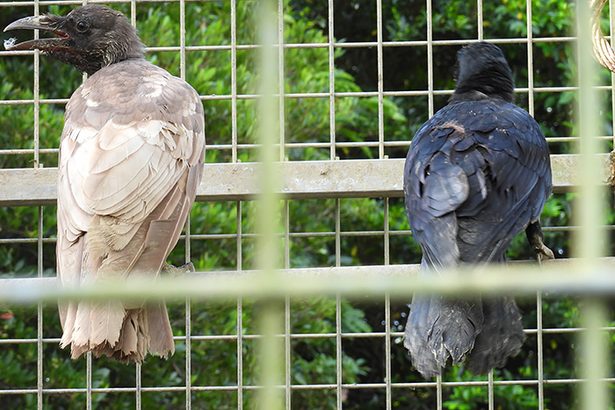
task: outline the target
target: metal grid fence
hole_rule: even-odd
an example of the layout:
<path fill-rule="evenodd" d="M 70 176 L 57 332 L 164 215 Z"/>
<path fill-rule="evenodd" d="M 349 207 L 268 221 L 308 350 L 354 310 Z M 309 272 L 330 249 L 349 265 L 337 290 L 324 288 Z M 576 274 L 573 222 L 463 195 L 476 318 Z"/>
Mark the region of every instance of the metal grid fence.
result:
<path fill-rule="evenodd" d="M 279 160 L 284 161 L 288 150 L 310 148 L 327 150 L 329 159 L 336 163 L 342 148 L 373 148 L 377 150 L 375 157 L 380 164 L 389 161 L 386 148 L 410 146 L 410 132 L 407 140 L 388 140 L 385 130 L 384 98 L 399 97 L 426 97 L 428 116 L 434 115 L 435 106 L 434 97 L 451 94 L 453 90 L 437 89 L 434 76 L 434 49 L 440 46 L 461 45 L 484 39 L 483 1 L 476 2 L 477 33 L 474 39 L 435 40 L 433 34 L 432 1 L 424 3 L 427 25 L 426 40 L 383 41 L 383 0 L 374 0 L 376 11 L 376 41 L 342 42 L 335 38 L 334 10 L 339 7 L 348 7 L 345 3 L 328 0 L 327 43 L 284 43 L 284 19 L 277 19 L 274 43 L 284 44 L 278 51 L 275 67 L 279 72 L 278 89 L 284 89 L 285 52 L 294 49 L 326 49 L 328 53 L 328 92 L 284 92 L 275 118 L 282 126 L 268 134 L 276 136 L 268 145 L 276 147 Z M 516 385 L 537 386 L 538 408 L 544 409 L 545 387 L 556 385 L 576 385 L 583 381 L 582 377 L 559 378 L 544 376 L 544 336 L 556 334 L 577 334 L 583 331 L 581 327 L 547 328 L 543 326 L 543 297 L 541 291 L 536 294 L 536 326 L 526 329 L 527 335 L 535 335 L 537 378 L 496 381 L 492 372 L 486 379 L 468 381 L 392 382 L 391 356 L 404 351 L 397 341 L 403 334 L 394 327 L 391 315 L 391 287 L 374 291 L 384 298 L 384 330 L 360 333 L 344 332 L 342 328 L 342 291 L 336 294 L 335 332 L 303 333 L 292 331 L 292 301 L 288 295 L 284 299 L 282 332 L 269 336 L 284 340 L 284 379 L 278 387 L 284 391 L 286 409 L 293 407 L 293 392 L 304 390 L 324 390 L 336 392 L 337 408 L 343 408 L 345 391 L 363 389 L 384 391 L 384 408 L 392 408 L 396 389 L 428 388 L 437 390 L 434 408 L 443 409 L 443 390 L 455 386 L 483 386 L 487 388 L 485 402 L 489 409 L 497 408 L 494 391 L 497 386 Z M 235 334 L 202 335 L 195 331 L 192 322 L 195 303 L 185 302 L 185 334 L 174 338 L 185 345 L 184 383 L 180 386 L 143 386 L 141 366 L 136 365 L 134 387 L 95 387 L 92 381 L 93 359 L 88 355 L 85 368 L 86 386 L 74 388 L 45 388 L 43 347 L 47 343 L 58 343 L 57 335 L 44 334 L 43 305 L 38 303 L 36 338 L 18 339 L 0 339 L 0 346 L 23 344 L 36 345 L 37 369 L 36 387 L 0 389 L 0 404 L 6 395 L 37 395 L 37 408 L 42 408 L 47 395 L 85 392 L 87 409 L 92 407 L 92 396 L 98 393 L 134 393 L 136 408 L 141 408 L 141 395 L 151 392 L 185 392 L 185 408 L 207 408 L 206 404 L 193 402 L 193 393 L 203 391 L 236 391 L 237 408 L 243 408 L 246 391 L 265 390 L 263 385 L 244 384 L 245 343 L 266 338 L 262 333 L 244 333 L 243 315 L 244 301 L 240 296 L 235 306 L 237 322 Z M 370 237 L 382 247 L 382 264 L 417 262 L 391 259 L 396 250 L 392 241 L 410 236 L 408 227 L 390 226 L 391 203 L 400 206 L 400 190 L 398 184 L 382 200 L 383 228 L 362 229 L 343 229 L 343 203 L 347 194 L 340 188 L 328 191 L 300 192 L 300 198 L 330 197 L 321 210 L 333 212 L 333 226 L 327 231 L 292 231 L 292 204 L 303 199 L 283 200 L 283 244 L 282 251 L 284 268 L 295 267 L 292 242 L 304 238 L 327 238 L 333 241 L 335 267 L 343 266 L 347 238 Z M 230 0 L 230 39 L 224 44 L 186 44 L 186 7 L 194 1 L 174 1 L 179 6 L 179 44 L 147 47 L 148 53 L 179 53 L 179 75 L 187 80 L 186 63 L 189 53 L 230 51 L 230 94 L 201 94 L 205 106 L 211 101 L 230 101 L 230 141 L 217 141 L 207 146 L 208 151 L 230 151 L 229 162 L 238 164 L 242 153 L 262 146 L 256 142 L 242 142 L 238 133 L 239 101 L 259 99 L 259 93 L 242 93 L 238 91 L 237 70 L 238 52 L 264 49 L 260 44 L 240 44 L 237 30 L 237 0 Z M 237 384 L 229 386 L 192 384 L 191 372 L 196 364 L 192 360 L 193 343 L 202 341 L 235 341 L 237 348 Z M 244 258 L 246 246 L 252 246 L 259 235 L 247 229 L 246 218 L 252 218 L 250 198 L 255 194 L 251 192 L 236 194 L 238 200 L 224 203 L 235 212 L 236 232 L 211 234 L 189 222 L 183 237 L 185 261 L 196 256 L 190 251 L 195 241 L 233 241 L 235 266 L 222 266 L 240 271 L 246 268 Z M 318 338 L 335 339 L 335 383 L 292 383 L 292 340 Z M 317 142 L 290 142 L 285 129 L 285 100 L 318 99 L 328 102 L 329 122 L 329 140 Z M 42 167 L 41 154 L 54 156 L 58 148 L 42 148 L 40 138 L 40 110 L 42 105 L 63 105 L 68 98 L 40 98 L 40 57 L 38 53 L 1 51 L 2 60 L 19 55 L 33 56 L 33 99 L 2 99 L 0 105 L 33 106 L 33 148 L 2 147 L 0 156 L 31 156 L 34 170 Z M 426 52 L 427 87 L 421 90 L 385 90 L 384 48 L 422 47 Z M 376 338 L 384 341 L 384 370 L 382 381 L 356 384 L 343 383 L 343 344 L 358 338 Z M 336 92 L 336 49 L 375 48 L 377 53 L 377 91 Z M 377 98 L 377 141 L 337 141 L 336 136 L 336 101 L 343 98 Z M 578 39 L 564 32 L 559 37 L 534 37 L 532 26 L 532 2 L 528 0 L 524 12 L 527 36 L 487 39 L 495 44 L 518 44 L 527 47 L 527 87 L 518 87 L 516 92 L 527 96 L 527 110 L 534 115 L 536 93 L 578 92 L 579 88 L 573 85 L 534 87 L 534 45 L 544 42 L 571 44 Z M 2 246 L 21 244 L 35 247 L 38 264 L 36 276 L 45 277 L 45 266 L 53 266 L 53 261 L 43 260 L 43 246 L 53 246 L 54 239 L 45 235 L 49 227 L 43 226 L 43 214 L 54 211 L 53 206 L 37 206 L 36 238 L 0 238 Z M 0 3 L 0 13 L 8 7 L 24 7 L 27 13 L 39 14 L 42 7 L 53 5 L 79 5 L 83 1 L 17 1 Z M 136 9 L 158 1 L 143 2 L 118 0 L 92 3 L 129 6 L 132 23 L 138 25 Z M 39 205 L 42 201 L 2 197 L 6 204 Z M 547 232 L 568 232 L 577 230 L 578 225 L 545 226 Z M 611 84 L 594 87 L 601 92 L 609 92 L 615 100 L 615 77 L 611 76 Z M 547 139 L 552 144 L 575 141 L 577 137 L 551 136 Z M 33 194 L 47 184 L 40 181 L 24 190 Z M 277 4 L 278 16 L 285 12 L 285 3 L 281 1 Z M 384 276 L 396 269 L 377 266 Z M 613 333 L 615 328 L 602 325 L 599 330 Z M 357 162 L 356 171 L 361 177 L 367 175 Z M 560 186 L 571 185 L 571 176 Z M 361 188 L 365 182 L 358 180 L 353 183 Z M 612 136 L 604 135 L 597 138 L 610 140 Z M 614 26 L 615 18 L 611 12 L 610 23 Z M 615 377 L 603 379 L 615 384 Z M 8 182 L 17 183 L 15 177 Z M 412 269 L 404 265 L 405 272 Z"/>

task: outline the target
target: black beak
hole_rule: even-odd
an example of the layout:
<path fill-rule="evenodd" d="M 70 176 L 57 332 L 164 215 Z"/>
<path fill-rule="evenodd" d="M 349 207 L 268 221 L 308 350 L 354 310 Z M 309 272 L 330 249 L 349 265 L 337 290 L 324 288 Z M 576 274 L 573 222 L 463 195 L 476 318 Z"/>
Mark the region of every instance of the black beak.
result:
<path fill-rule="evenodd" d="M 43 15 L 41 16 L 32 16 L 23 18 L 13 22 L 4 29 L 4 32 L 21 29 L 36 29 L 52 33 L 58 37 L 50 38 L 44 38 L 36 40 L 31 40 L 16 44 L 10 40 L 5 41 L 5 49 L 10 50 L 28 50 L 39 49 L 44 51 L 48 51 L 60 47 L 65 44 L 66 40 L 69 38 L 68 34 L 60 29 L 63 18 L 52 15 Z"/>

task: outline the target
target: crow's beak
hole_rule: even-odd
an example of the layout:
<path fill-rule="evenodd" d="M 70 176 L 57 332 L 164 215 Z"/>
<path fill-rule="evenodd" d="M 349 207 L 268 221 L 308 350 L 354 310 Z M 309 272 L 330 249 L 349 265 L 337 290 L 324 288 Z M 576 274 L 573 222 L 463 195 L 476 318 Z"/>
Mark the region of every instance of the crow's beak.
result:
<path fill-rule="evenodd" d="M 40 16 L 32 16 L 23 18 L 13 22 L 4 29 L 4 32 L 22 29 L 36 29 L 53 33 L 57 37 L 49 38 L 43 38 L 35 40 L 31 40 L 20 43 L 15 43 L 11 40 L 5 41 L 5 48 L 8 50 L 29 50 L 38 49 L 48 51 L 63 46 L 69 38 L 69 35 L 60 28 L 63 21 L 62 17 L 51 15 L 44 15 Z"/>
<path fill-rule="evenodd" d="M 4 30 L 4 32 L 20 29 L 35 29 L 48 30 L 52 24 L 52 20 L 49 16 L 43 15 L 41 16 L 32 16 L 23 18 L 15 21 L 9 24 Z"/>

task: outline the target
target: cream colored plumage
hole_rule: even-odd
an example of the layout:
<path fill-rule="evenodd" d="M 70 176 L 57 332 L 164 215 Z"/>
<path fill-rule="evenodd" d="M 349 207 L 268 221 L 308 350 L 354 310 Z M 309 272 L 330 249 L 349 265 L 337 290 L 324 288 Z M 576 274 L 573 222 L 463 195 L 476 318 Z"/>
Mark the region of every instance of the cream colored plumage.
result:
<path fill-rule="evenodd" d="M 143 275 L 156 276 L 176 243 L 193 201 L 202 173 L 202 161 L 205 142 L 202 105 L 196 92 L 186 83 L 144 60 L 127 60 L 99 70 L 75 91 L 67 106 L 61 145 L 58 190 L 58 242 L 57 247 L 58 273 L 63 284 L 77 286 L 83 283 Z M 60 308 L 63 330 L 62 347 L 71 345 L 72 356 L 76 358 L 87 351 L 131 361 L 142 361 L 147 352 L 163 356 L 172 354 L 174 347 L 166 309 L 162 303 L 128 306 L 118 302 L 92 303 L 72 302 Z"/>
<path fill-rule="evenodd" d="M 98 283 L 110 279 L 121 279 L 141 275 L 155 279 L 177 241 L 193 202 L 202 173 L 205 144 L 203 107 L 195 90 L 184 81 L 144 60 L 143 46 L 134 27 L 120 12 L 101 5 L 87 5 L 75 9 L 66 16 L 45 15 L 22 18 L 10 24 L 5 30 L 36 29 L 50 32 L 57 37 L 45 37 L 10 45 L 11 50 L 38 50 L 89 74 L 89 78 L 73 93 L 66 107 L 65 124 L 61 139 L 58 190 L 57 271 L 63 285 L 77 287 L 85 283 Z M 165 303 L 109 302 L 72 302 L 59 305 L 63 332 L 61 347 L 70 346 L 72 357 L 77 358 L 87 351 L 128 361 L 141 362 L 148 353 L 166 357 L 175 350 Z"/>

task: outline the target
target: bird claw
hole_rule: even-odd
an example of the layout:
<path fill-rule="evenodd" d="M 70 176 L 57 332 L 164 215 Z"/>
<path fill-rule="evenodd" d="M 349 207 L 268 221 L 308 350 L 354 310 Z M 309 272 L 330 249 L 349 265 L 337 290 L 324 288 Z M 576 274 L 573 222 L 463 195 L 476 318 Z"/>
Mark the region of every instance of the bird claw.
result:
<path fill-rule="evenodd" d="M 184 264 L 179 267 L 179 269 L 181 269 L 186 273 L 192 273 L 196 272 L 195 268 L 192 262 L 187 262 L 189 263 Z"/>
<path fill-rule="evenodd" d="M 535 250 L 536 258 L 539 264 L 547 260 L 554 259 L 556 259 L 552 250 L 542 243 L 541 243 L 539 247 L 535 248 Z"/>
<path fill-rule="evenodd" d="M 185 264 L 177 267 L 173 265 L 165 263 L 161 271 L 166 274 L 171 276 L 178 277 L 184 275 L 188 273 L 192 273 L 196 271 L 194 266 L 192 262 L 189 262 Z"/>
<path fill-rule="evenodd" d="M 543 239 L 543 235 L 541 227 L 539 221 L 534 222 L 529 224 L 525 231 L 529 243 L 533 249 L 535 253 L 537 262 L 540 264 L 544 261 L 551 259 L 555 259 L 553 251 L 544 244 Z"/>

